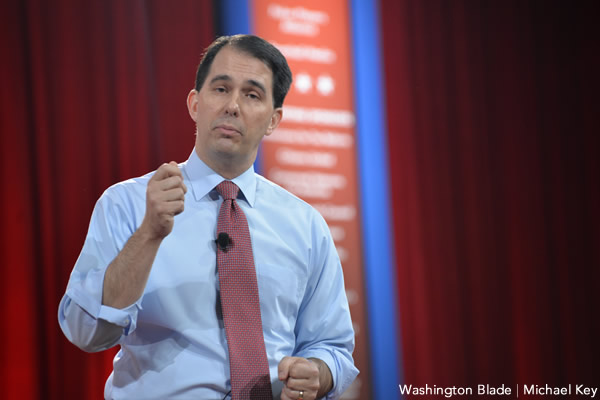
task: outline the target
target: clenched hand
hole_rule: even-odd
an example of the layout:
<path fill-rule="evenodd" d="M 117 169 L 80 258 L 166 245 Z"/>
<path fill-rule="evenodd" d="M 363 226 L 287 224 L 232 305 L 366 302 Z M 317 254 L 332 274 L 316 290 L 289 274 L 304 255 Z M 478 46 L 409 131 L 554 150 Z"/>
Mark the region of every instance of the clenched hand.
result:
<path fill-rule="evenodd" d="M 174 216 L 180 214 L 184 209 L 184 198 L 187 188 L 183 182 L 183 176 L 177 164 L 172 160 L 170 163 L 161 165 L 149 181 L 148 183 L 146 197 L 146 211 L 144 219 L 140 228 L 152 239 L 163 239 L 172 231 L 174 223 Z"/>

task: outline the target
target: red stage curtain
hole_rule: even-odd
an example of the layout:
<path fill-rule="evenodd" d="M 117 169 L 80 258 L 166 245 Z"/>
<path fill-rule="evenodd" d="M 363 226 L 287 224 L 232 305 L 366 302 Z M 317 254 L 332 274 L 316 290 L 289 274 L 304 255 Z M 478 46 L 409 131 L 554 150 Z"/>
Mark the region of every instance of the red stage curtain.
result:
<path fill-rule="evenodd" d="M 515 385 L 599 384 L 600 229 L 599 96 L 598 8 L 596 2 L 509 1 L 381 0 L 393 203 L 404 378 L 407 384 L 438 386 L 512 385 L 514 399 Z"/>
<path fill-rule="evenodd" d="M 118 181 L 153 170 L 163 162 L 186 160 L 194 144 L 194 126 L 187 113 L 186 98 L 194 83 L 195 70 L 203 50 L 214 38 L 212 1 L 75 0 L 31 1 L 9 0 L 0 4 L 0 42 L 3 58 L 0 67 L 0 187 L 1 239 L 0 243 L 1 329 L 2 356 L 0 379 L 3 399 L 103 399 L 103 385 L 111 369 L 112 351 L 88 356 L 64 339 L 57 322 L 57 306 L 64 292 L 69 275 L 83 243 L 94 204 L 104 189 Z"/>

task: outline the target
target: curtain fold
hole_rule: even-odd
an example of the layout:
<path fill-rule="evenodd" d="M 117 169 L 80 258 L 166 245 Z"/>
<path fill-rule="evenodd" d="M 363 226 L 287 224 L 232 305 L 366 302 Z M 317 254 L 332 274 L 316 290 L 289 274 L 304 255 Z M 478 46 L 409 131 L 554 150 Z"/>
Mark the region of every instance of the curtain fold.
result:
<path fill-rule="evenodd" d="M 4 1 L 0 7 L 0 43 L 4 56 L 0 69 L 0 143 L 1 181 L 0 209 L 2 224 L 1 258 L 2 370 L 0 374 L 3 397 L 25 399 L 103 398 L 104 383 L 110 371 L 114 351 L 90 355 L 78 350 L 65 339 L 57 323 L 57 309 L 71 270 L 81 248 L 95 201 L 107 187 L 121 180 L 146 173 L 171 160 L 184 161 L 194 145 L 194 125 L 187 113 L 186 96 L 194 84 L 195 70 L 203 50 L 214 38 L 212 1 L 116 1 Z"/>
<path fill-rule="evenodd" d="M 593 2 L 515 1 L 454 1 L 382 0 L 382 23 L 385 64 L 391 176 L 404 375 L 407 384 L 448 386 L 511 385 L 515 394 L 515 384 L 597 384 L 600 331 L 596 320 L 600 296 L 599 218 L 598 111 L 598 39 Z"/>

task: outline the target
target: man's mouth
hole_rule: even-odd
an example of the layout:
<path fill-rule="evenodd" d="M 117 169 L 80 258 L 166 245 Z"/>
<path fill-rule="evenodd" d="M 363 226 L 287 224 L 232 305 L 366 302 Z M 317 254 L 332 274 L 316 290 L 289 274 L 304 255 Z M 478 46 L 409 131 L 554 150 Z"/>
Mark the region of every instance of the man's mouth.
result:
<path fill-rule="evenodd" d="M 236 135 L 241 135 L 241 132 L 235 127 L 231 125 L 225 124 L 220 124 L 215 128 L 219 131 L 224 134 L 229 136 Z"/>

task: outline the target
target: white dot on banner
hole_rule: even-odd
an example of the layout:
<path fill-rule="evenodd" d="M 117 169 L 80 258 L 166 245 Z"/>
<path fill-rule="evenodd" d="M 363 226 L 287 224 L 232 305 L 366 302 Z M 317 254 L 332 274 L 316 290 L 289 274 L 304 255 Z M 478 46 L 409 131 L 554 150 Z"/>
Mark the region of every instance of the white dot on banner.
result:
<path fill-rule="evenodd" d="M 318 77 L 316 87 L 317 85 L 317 90 L 320 94 L 324 96 L 328 96 L 332 94 L 333 93 L 335 88 L 335 84 L 333 79 L 331 76 L 327 75 L 322 75 Z"/>
<path fill-rule="evenodd" d="M 309 92 L 312 88 L 313 84 L 312 83 L 312 79 L 309 74 L 304 73 L 300 73 L 296 75 L 295 83 L 295 87 L 299 92 L 304 94 Z"/>

